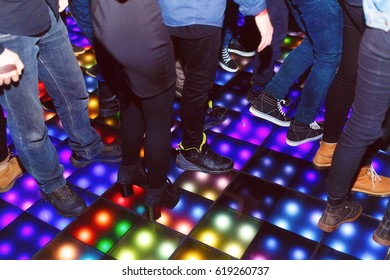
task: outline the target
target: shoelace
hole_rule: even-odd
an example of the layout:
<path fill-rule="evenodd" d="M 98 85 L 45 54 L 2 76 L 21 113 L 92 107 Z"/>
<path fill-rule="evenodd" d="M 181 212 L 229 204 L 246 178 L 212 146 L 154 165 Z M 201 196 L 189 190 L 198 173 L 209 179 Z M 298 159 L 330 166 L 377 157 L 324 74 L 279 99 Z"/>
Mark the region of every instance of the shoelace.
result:
<path fill-rule="evenodd" d="M 382 180 L 380 176 L 378 175 L 373 167 L 374 166 L 370 166 L 370 167 L 367 172 L 367 173 L 370 177 L 372 181 L 372 184 L 374 191 L 375 189 L 376 184 L 375 183 L 377 179 L 381 182 Z"/>
<path fill-rule="evenodd" d="M 277 103 L 277 107 L 279 111 L 282 116 L 285 116 L 285 113 L 282 108 L 281 101 L 282 100 L 278 100 Z"/>
<path fill-rule="evenodd" d="M 232 59 L 228 51 L 229 50 L 225 48 L 223 49 L 222 50 L 222 58 L 225 63 L 229 62 L 231 59 L 232 61 Z"/>
<path fill-rule="evenodd" d="M 317 124 L 315 120 L 314 122 L 313 122 L 309 124 L 310 128 L 314 130 L 318 130 L 322 128 L 318 125 L 318 122 Z"/>
<path fill-rule="evenodd" d="M 59 198 L 63 200 L 66 200 L 72 196 L 73 192 L 69 187 L 69 186 L 65 185 L 67 186 L 65 186 L 60 190 L 58 190 L 54 191 L 54 194 Z"/>

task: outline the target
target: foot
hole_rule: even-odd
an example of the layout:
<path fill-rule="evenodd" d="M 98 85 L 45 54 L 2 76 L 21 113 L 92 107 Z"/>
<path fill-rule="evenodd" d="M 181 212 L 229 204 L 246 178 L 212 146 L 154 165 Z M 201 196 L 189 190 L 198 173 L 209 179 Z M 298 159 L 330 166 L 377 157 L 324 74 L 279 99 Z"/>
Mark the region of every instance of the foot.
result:
<path fill-rule="evenodd" d="M 86 204 L 81 197 L 76 194 L 68 185 L 64 185 L 64 186 L 58 189 L 53 192 L 48 194 L 41 192 L 41 195 L 45 201 L 49 202 L 55 209 L 59 214 L 65 217 L 76 217 L 81 215 L 86 212 L 87 208 Z"/>
<path fill-rule="evenodd" d="M 231 53 L 237 54 L 243 57 L 251 57 L 255 55 L 256 53 L 256 51 L 247 49 L 237 41 L 233 42 L 231 42 L 228 47 L 228 51 Z"/>
<path fill-rule="evenodd" d="M 345 202 L 338 206 L 332 206 L 328 205 L 325 211 L 320 219 L 318 223 L 318 227 L 322 230 L 326 232 L 330 233 L 334 231 L 343 223 L 350 222 L 354 221 L 358 219 L 362 212 L 362 207 L 359 203 L 355 202 Z"/>
<path fill-rule="evenodd" d="M 220 53 L 219 62 L 219 66 L 220 64 L 221 68 L 229 72 L 234 73 L 238 71 L 238 65 L 230 55 L 227 48 L 223 48 Z"/>
<path fill-rule="evenodd" d="M 323 127 L 316 123 L 315 121 L 309 124 L 305 124 L 299 123 L 294 120 L 293 120 L 290 125 L 288 130 L 287 135 L 286 143 L 291 146 L 297 146 L 308 142 L 317 140 L 322 138 L 323 132 Z"/>
<path fill-rule="evenodd" d="M 88 166 L 89 164 L 97 162 L 108 163 L 116 163 L 121 162 L 122 158 L 122 154 L 121 147 L 120 145 L 110 144 L 104 144 L 103 148 L 101 152 L 101 153 L 90 159 L 83 158 L 83 157 L 78 155 L 74 152 L 72 152 L 70 159 L 71 164 L 77 168 Z"/>
<path fill-rule="evenodd" d="M 233 160 L 227 157 L 222 156 L 214 152 L 204 140 L 200 148 L 193 147 L 189 148 L 184 148 L 180 143 L 179 153 L 176 159 L 176 165 L 180 168 L 184 170 L 196 171 L 208 173 L 213 174 L 222 174 L 227 173 L 233 170 L 234 165 Z"/>
<path fill-rule="evenodd" d="M 283 110 L 281 105 L 281 101 L 272 96 L 271 94 L 264 90 L 263 90 L 250 108 L 249 111 L 254 115 L 258 117 L 269 121 L 277 125 L 284 127 L 289 127 L 291 122 L 290 118 L 287 118 Z"/>

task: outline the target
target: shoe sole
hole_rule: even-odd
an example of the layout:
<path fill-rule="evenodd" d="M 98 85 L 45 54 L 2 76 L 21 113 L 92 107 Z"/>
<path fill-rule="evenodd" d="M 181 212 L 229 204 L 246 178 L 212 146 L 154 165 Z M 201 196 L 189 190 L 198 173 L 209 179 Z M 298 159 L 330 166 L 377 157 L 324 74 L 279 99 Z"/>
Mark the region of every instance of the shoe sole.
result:
<path fill-rule="evenodd" d="M 324 224 L 319 221 L 318 223 L 318 227 L 323 231 L 329 233 L 334 232 L 341 224 L 355 221 L 356 220 L 359 218 L 362 212 L 362 208 L 361 208 L 359 213 L 356 216 L 346 220 L 342 221 L 339 223 L 333 226 L 329 226 Z"/>
<path fill-rule="evenodd" d="M 226 66 L 220 62 L 219 63 L 220 67 L 225 70 L 229 72 L 234 73 L 238 72 L 238 67 L 237 69 L 233 69 Z"/>
<path fill-rule="evenodd" d="M 298 146 L 303 144 L 309 142 L 321 139 L 323 135 L 324 134 L 320 134 L 320 135 L 310 138 L 307 138 L 303 140 L 299 141 L 294 141 L 287 139 L 286 138 L 286 143 L 290 146 Z"/>
<path fill-rule="evenodd" d="M 378 236 L 376 232 L 375 231 L 372 237 L 374 241 L 383 246 L 389 247 L 390 245 L 390 240 L 382 239 L 382 238 Z"/>
<path fill-rule="evenodd" d="M 230 169 L 220 170 L 212 170 L 204 168 L 205 167 L 198 166 L 192 163 L 187 160 L 182 156 L 179 154 L 176 159 L 176 166 L 183 170 L 190 171 L 202 172 L 210 174 L 225 174 L 230 172 L 235 168 L 231 167 Z"/>
<path fill-rule="evenodd" d="M 314 161 L 313 160 L 312 165 L 313 167 L 318 170 L 327 170 L 331 168 L 331 164 L 319 164 Z"/>
<path fill-rule="evenodd" d="M 252 114 L 258 117 L 269 121 L 279 126 L 284 127 L 289 127 L 291 122 L 292 121 L 282 121 L 276 118 L 264 113 L 260 111 L 259 111 L 252 106 L 251 106 L 249 110 Z"/>
<path fill-rule="evenodd" d="M 243 57 L 251 57 L 255 55 L 256 53 L 256 51 L 248 52 L 244 52 L 234 49 L 229 49 L 228 47 L 228 52 L 231 53 L 233 53 L 239 55 Z"/>
<path fill-rule="evenodd" d="M 373 197 L 389 197 L 390 195 L 390 193 L 377 193 L 373 191 L 357 189 L 358 188 L 353 188 L 352 187 L 351 192 L 357 192 L 366 194 Z"/>

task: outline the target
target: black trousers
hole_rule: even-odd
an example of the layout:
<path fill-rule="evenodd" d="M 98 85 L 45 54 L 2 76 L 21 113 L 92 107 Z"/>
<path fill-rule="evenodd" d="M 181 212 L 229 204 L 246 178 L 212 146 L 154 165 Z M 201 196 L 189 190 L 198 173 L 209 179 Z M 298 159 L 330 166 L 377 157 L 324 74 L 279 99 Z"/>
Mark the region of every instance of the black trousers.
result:
<path fill-rule="evenodd" d="M 354 98 L 356 85 L 358 52 L 360 43 L 365 27 L 365 21 L 362 7 L 352 6 L 344 3 L 343 7 L 344 15 L 343 40 L 342 55 L 339 69 L 328 91 L 325 106 L 325 115 L 324 134 L 322 140 L 328 143 L 336 143 L 338 140 L 343 130 Z"/>
<path fill-rule="evenodd" d="M 117 78 L 116 83 L 120 100 L 120 105 L 122 129 L 122 165 L 130 165 L 139 161 L 142 144 L 144 142 L 144 158 L 148 170 L 149 188 L 156 188 L 161 187 L 165 184 L 170 161 L 171 147 L 171 134 L 170 130 L 173 116 L 173 103 L 175 95 L 175 86 L 176 81 L 175 62 L 172 42 L 167 28 L 163 23 L 157 1 L 153 0 L 112 1 L 94 0 L 91 7 L 94 36 L 113 57 L 112 66 Z"/>
<path fill-rule="evenodd" d="M 220 51 L 221 41 L 221 29 L 210 35 L 196 39 L 189 39 L 173 36 L 172 38 L 176 53 L 183 64 L 183 70 L 186 78 L 183 89 L 180 108 L 180 115 L 183 130 L 182 137 L 182 143 L 185 148 L 194 147 L 199 147 L 203 138 L 203 124 L 205 115 L 208 105 L 209 96 L 212 91 L 218 62 L 218 56 Z"/>

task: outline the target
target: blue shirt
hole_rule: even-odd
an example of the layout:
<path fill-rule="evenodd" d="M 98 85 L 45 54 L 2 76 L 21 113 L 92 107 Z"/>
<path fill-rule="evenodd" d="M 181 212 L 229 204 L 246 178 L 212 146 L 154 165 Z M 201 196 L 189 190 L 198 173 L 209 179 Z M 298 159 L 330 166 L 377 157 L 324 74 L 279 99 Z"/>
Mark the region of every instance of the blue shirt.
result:
<path fill-rule="evenodd" d="M 175 27 L 193 25 L 208 25 L 220 27 L 223 25 L 224 13 L 226 6 L 226 0 L 159 0 L 162 15 L 164 22 L 167 26 Z M 266 9 L 266 0 L 234 0 L 239 6 L 239 11 L 245 15 L 256 15 Z"/>
<path fill-rule="evenodd" d="M 363 0 L 363 8 L 366 20 L 366 24 L 370 27 L 380 29 L 386 31 L 386 32 L 390 30 L 390 0 Z"/>

